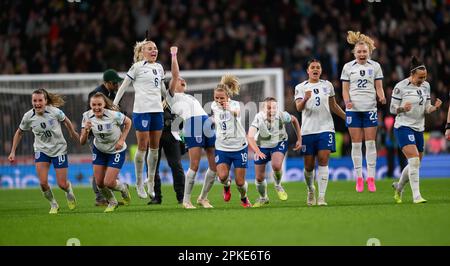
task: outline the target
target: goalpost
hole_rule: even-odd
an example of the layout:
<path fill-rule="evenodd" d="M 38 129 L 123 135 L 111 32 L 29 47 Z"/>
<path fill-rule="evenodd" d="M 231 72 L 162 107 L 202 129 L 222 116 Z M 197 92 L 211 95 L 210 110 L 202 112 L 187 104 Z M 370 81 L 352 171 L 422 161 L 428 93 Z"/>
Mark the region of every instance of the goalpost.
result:
<path fill-rule="evenodd" d="M 83 112 L 87 110 L 87 98 L 89 93 L 102 83 L 102 73 L 75 73 L 73 74 L 48 74 L 26 75 L 0 75 L 0 112 L 1 136 L 0 149 L 2 153 L 0 157 L 0 175 L 12 175 L 13 167 L 9 167 L 8 156 L 13 136 L 20 123 L 23 114 L 31 108 L 31 92 L 39 88 L 46 88 L 51 92 L 63 95 L 67 103 L 61 108 L 74 124 L 78 132 L 80 130 L 81 118 Z M 267 96 L 277 97 L 280 110 L 284 110 L 284 76 L 282 68 L 269 68 L 265 69 L 234 69 L 212 70 L 197 70 L 181 71 L 181 75 L 188 83 L 187 93 L 194 95 L 202 104 L 210 115 L 210 104 L 213 100 L 213 93 L 216 86 L 220 81 L 222 75 L 231 74 L 238 77 L 241 85 L 240 95 L 234 97 L 233 99 L 241 102 L 241 107 L 244 107 L 242 114 L 242 121 L 246 131 L 256 114 L 260 109 L 260 105 Z M 33 137 L 31 133 L 26 133 L 23 137 L 16 154 L 19 163 L 32 165 L 34 161 L 33 150 Z M 88 146 L 67 145 L 71 162 L 90 162 L 90 151 Z M 121 109 L 131 116 L 134 98 L 134 88 L 128 88 L 121 101 Z M 129 146 L 136 144 L 135 132 L 130 132 L 127 139 Z M 170 80 L 171 72 L 166 72 L 166 81 Z M 119 73 L 124 78 L 126 73 Z"/>

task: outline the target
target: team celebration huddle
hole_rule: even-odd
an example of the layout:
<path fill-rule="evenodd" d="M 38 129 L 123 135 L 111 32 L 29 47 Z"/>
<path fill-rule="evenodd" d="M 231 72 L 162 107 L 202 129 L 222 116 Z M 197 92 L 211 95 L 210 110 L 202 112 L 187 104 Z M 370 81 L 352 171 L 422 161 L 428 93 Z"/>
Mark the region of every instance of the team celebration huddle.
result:
<path fill-rule="evenodd" d="M 269 203 L 267 180 L 273 177 L 276 194 L 282 202 L 288 200 L 288 195 L 281 183 L 283 176 L 282 167 L 288 148 L 287 124 L 291 124 L 296 134 L 296 140 L 293 150 L 304 157 L 304 176 L 307 192 L 306 205 L 327 206 L 326 195 L 329 177 L 329 155 L 336 151 L 335 130 L 332 112 L 347 126 L 351 140 L 351 155 L 356 183 L 356 192 L 377 192 L 375 181 L 377 155 L 376 142 L 378 121 L 377 108 L 387 108 L 395 116 L 394 133 L 398 144 L 408 161 L 408 165 L 402 171 L 400 179 L 392 184 L 394 191 L 394 202 L 401 203 L 405 186 L 410 183 L 414 203 L 425 203 L 419 188 L 420 168 L 424 150 L 424 133 L 425 115 L 439 109 L 442 103 L 439 99 L 431 103 L 430 86 L 427 80 L 427 67 L 416 57 L 411 58 L 409 77 L 395 84 L 389 107 L 384 93 L 382 65 L 370 58 L 376 46 L 371 38 L 359 32 L 348 31 L 347 40 L 353 47 L 354 60 L 345 64 L 341 72 L 342 96 L 345 103 L 345 111 L 338 103 L 332 82 L 321 79 L 322 69 L 320 60 L 314 59 L 308 61 L 306 70 L 308 78 L 295 87 L 295 107 L 301 115 L 301 122 L 294 115 L 284 111 L 273 96 L 265 98 L 260 111 L 253 117 L 247 133 L 241 121 L 244 112 L 241 108 L 241 103 L 233 99 L 241 90 L 237 76 L 224 75 L 214 88 L 210 117 L 198 100 L 189 94 L 188 84 L 181 76 L 177 58 L 178 49 L 175 45 L 170 48 L 172 77 L 167 87 L 164 82 L 165 72 L 162 65 L 157 62 L 158 50 L 155 43 L 146 39 L 135 44 L 134 51 L 134 62 L 123 80 L 114 72 L 104 72 L 104 91 L 96 90 L 89 95 L 88 110 L 79 114 L 82 118 L 81 132 L 76 131 L 71 121 L 63 112 L 64 98 L 41 88 L 31 94 L 32 109 L 25 113 L 12 141 L 11 152 L 8 159 L 13 162 L 24 131 L 32 131 L 34 135 L 35 166 L 43 194 L 50 204 L 50 214 L 57 214 L 60 207 L 48 183 L 48 175 L 51 163 L 55 169 L 58 186 L 65 192 L 68 208 L 72 210 L 77 207 L 76 196 L 68 179 L 69 158 L 66 139 L 63 134 L 61 124 L 66 127 L 73 142 L 82 145 L 88 144 L 92 150 L 93 189 L 108 203 L 104 212 L 114 212 L 119 205 L 128 205 L 132 203 L 129 185 L 119 180 L 119 174 L 125 162 L 127 149 L 126 139 L 131 128 L 136 130 L 137 150 L 134 156 L 134 162 L 137 194 L 139 198 L 154 200 L 161 189 L 156 179 L 161 155 L 160 142 L 163 138 L 164 114 L 166 109 L 183 121 L 182 133 L 189 158 L 189 168 L 185 170 L 184 191 L 177 192 L 183 208 L 194 209 L 198 206 L 212 209 L 214 202 L 209 201 L 208 194 L 217 179 L 223 186 L 223 200 L 231 201 L 231 180 L 233 175 L 242 208 L 261 207 Z M 249 159 L 249 147 L 253 154 L 256 191 L 259 196 L 251 202 L 247 194 L 249 187 L 245 177 Z M 194 185 L 204 150 L 208 164 L 200 196 L 191 200 Z M 120 102 L 124 94 L 132 86 L 134 90 L 133 112 L 130 118 L 121 110 Z M 367 164 L 367 176 L 363 176 L 362 164 L 364 156 Z M 272 170 L 269 175 L 265 167 L 270 163 Z M 116 199 L 115 191 L 120 193 L 121 199 Z M 109 94 L 111 88 L 116 89 L 117 93 Z M 363 155 L 363 140 L 366 151 Z"/>

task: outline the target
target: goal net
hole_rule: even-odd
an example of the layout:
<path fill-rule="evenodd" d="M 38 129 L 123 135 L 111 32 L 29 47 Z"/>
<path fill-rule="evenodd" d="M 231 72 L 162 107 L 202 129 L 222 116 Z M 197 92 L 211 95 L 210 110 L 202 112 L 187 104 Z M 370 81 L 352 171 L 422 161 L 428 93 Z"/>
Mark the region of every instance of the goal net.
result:
<path fill-rule="evenodd" d="M 87 110 L 87 98 L 89 93 L 102 83 L 102 73 L 77 74 L 10 75 L 0 76 L 0 122 L 1 126 L 0 157 L 0 176 L 17 176 L 16 167 L 23 165 L 33 166 L 34 159 L 33 144 L 34 135 L 30 132 L 26 132 L 16 151 L 17 164 L 12 166 L 7 159 L 12 143 L 12 139 L 24 113 L 31 109 L 31 94 L 35 89 L 44 88 L 52 92 L 65 96 L 66 104 L 61 108 L 73 123 L 77 131 L 79 131 L 82 113 Z M 242 122 L 247 130 L 254 117 L 259 110 L 264 99 L 269 96 L 276 97 L 279 103 L 279 108 L 284 110 L 284 86 L 282 69 L 254 69 L 250 70 L 242 69 L 216 70 L 181 71 L 181 76 L 188 82 L 188 89 L 187 93 L 191 94 L 201 102 L 207 112 L 210 113 L 210 105 L 213 100 L 213 93 L 214 89 L 224 74 L 232 74 L 238 76 L 241 86 L 240 95 L 234 97 L 234 100 L 240 101 L 243 108 Z M 91 161 L 91 154 L 88 146 L 73 145 L 67 134 L 65 134 L 68 143 L 70 166 L 70 172 L 83 172 L 76 168 Z M 121 101 L 121 109 L 131 116 L 134 98 L 134 88 L 128 88 Z M 136 140 L 134 129 L 129 132 L 127 140 L 129 147 L 135 146 Z M 170 80 L 171 76 L 170 72 L 166 72 L 166 81 Z M 119 73 L 123 78 L 126 73 Z M 133 157 L 128 155 L 128 162 Z M 19 175 L 19 179 L 23 179 L 23 175 Z M 165 159 L 160 162 L 164 165 Z M 67 132 L 63 126 L 63 132 Z"/>

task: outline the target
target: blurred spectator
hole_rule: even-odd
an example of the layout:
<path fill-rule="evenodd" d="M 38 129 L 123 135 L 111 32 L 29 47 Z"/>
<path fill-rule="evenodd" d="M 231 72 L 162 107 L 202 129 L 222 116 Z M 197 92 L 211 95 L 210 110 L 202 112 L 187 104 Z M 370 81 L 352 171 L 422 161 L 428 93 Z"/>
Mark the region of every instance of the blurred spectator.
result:
<path fill-rule="evenodd" d="M 159 59 L 163 65 L 169 66 L 170 58 L 167 54 L 171 45 L 178 45 L 184 56 L 178 59 L 185 69 L 245 68 L 282 67 L 286 74 L 286 90 L 292 90 L 297 83 L 305 79 L 304 66 L 311 57 L 316 57 L 322 61 L 324 76 L 334 84 L 338 101 L 342 101 L 339 77 L 343 64 L 352 59 L 351 50 L 345 39 L 347 30 L 362 31 L 375 39 L 377 48 L 373 58 L 381 63 L 385 77 L 383 82 L 389 102 L 388 92 L 394 84 L 408 75 L 409 58 L 414 55 L 424 59 L 428 68 L 433 100 L 438 97 L 445 103 L 439 112 L 427 117 L 426 130 L 444 131 L 450 80 L 450 4 L 449 0 L 385 1 L 378 3 L 356 0 L 340 1 L 284 0 L 277 1 L 261 0 L 205 1 L 166 0 L 96 1 L 71 2 L 59 0 L 48 0 L 20 1 L 4 0 L 0 14 L 0 74 L 100 72 L 106 67 L 126 71 L 132 63 L 132 47 L 137 40 L 143 40 L 147 29 L 151 39 L 157 43 L 160 53 Z M 286 100 L 286 110 L 294 110 L 292 101 Z M 344 150 L 348 155 L 348 137 L 344 135 Z M 386 107 L 379 113 L 382 120 L 388 112 Z M 337 124 L 337 130 L 347 134 L 346 128 Z"/>

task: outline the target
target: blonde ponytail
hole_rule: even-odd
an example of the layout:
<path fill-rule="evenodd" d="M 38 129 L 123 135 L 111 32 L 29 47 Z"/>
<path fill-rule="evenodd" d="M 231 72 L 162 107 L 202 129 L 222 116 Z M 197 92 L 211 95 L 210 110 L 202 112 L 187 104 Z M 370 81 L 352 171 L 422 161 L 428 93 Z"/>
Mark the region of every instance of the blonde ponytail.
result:
<path fill-rule="evenodd" d="M 221 80 L 216 89 L 220 89 L 225 90 L 228 96 L 231 97 L 239 94 L 240 88 L 240 86 L 238 78 L 235 76 L 230 74 L 226 74 L 222 76 Z"/>
<path fill-rule="evenodd" d="M 145 45 L 149 43 L 153 43 L 153 42 L 146 39 L 144 39 L 144 40 L 140 42 L 136 42 L 135 46 L 134 47 L 134 58 L 133 56 L 134 63 L 141 61 L 144 59 L 143 53 L 143 49 Z"/>
<path fill-rule="evenodd" d="M 370 55 L 376 48 L 375 45 L 374 40 L 370 38 L 370 37 L 359 32 L 348 31 L 347 37 L 347 41 L 348 43 L 356 46 L 358 44 L 365 44 L 368 46 Z"/>

